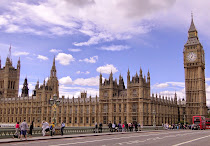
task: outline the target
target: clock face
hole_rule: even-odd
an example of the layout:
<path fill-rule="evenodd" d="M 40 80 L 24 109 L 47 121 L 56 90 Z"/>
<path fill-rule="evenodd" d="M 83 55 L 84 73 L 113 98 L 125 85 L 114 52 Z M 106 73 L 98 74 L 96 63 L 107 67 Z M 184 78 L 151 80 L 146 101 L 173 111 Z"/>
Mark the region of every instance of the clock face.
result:
<path fill-rule="evenodd" d="M 197 57 L 197 54 L 193 52 L 189 52 L 187 55 L 187 60 L 191 62 L 195 61 Z"/>

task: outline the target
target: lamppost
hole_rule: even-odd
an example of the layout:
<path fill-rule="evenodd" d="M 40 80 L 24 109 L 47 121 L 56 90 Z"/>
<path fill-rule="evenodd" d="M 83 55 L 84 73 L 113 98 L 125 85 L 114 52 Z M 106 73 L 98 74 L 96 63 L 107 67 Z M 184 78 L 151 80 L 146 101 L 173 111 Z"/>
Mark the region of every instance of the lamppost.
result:
<path fill-rule="evenodd" d="M 50 99 L 50 104 L 52 107 L 54 112 L 53 119 L 54 124 L 56 125 L 56 109 L 58 105 L 59 107 L 60 101 L 61 100 L 57 99 L 57 95 L 55 94 L 54 93 L 53 98 Z"/>
<path fill-rule="evenodd" d="M 156 113 L 154 109 L 153 112 L 153 127 L 156 127 L 156 123 L 155 116 Z"/>
<path fill-rule="evenodd" d="M 186 125 L 186 117 L 184 113 L 184 125 Z"/>

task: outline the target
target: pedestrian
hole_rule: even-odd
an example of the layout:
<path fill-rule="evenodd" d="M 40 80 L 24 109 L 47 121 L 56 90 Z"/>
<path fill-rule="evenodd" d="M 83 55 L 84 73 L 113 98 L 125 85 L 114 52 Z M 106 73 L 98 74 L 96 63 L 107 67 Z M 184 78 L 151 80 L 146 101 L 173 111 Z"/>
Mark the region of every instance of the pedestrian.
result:
<path fill-rule="evenodd" d="M 141 128 L 140 130 L 141 126 L 139 122 L 138 125 L 138 131 L 141 131 Z"/>
<path fill-rule="evenodd" d="M 112 131 L 115 132 L 115 123 L 113 123 L 112 126 Z"/>
<path fill-rule="evenodd" d="M 125 132 L 125 124 L 123 122 L 122 127 L 122 132 Z"/>
<path fill-rule="evenodd" d="M 17 124 L 15 126 L 16 131 L 14 135 L 13 134 L 13 138 L 18 138 L 19 140 L 20 136 L 20 126 L 18 121 Z"/>
<path fill-rule="evenodd" d="M 93 132 L 97 133 L 98 131 L 98 125 L 96 121 L 95 126 L 95 131 Z"/>
<path fill-rule="evenodd" d="M 126 121 L 125 125 L 125 129 L 127 133 L 128 131 L 128 125 Z"/>
<path fill-rule="evenodd" d="M 24 120 L 21 124 L 20 126 L 21 132 L 21 136 L 20 140 L 22 140 L 23 135 L 27 141 L 27 135 L 26 135 L 28 127 L 27 123 L 26 122 L 24 118 Z"/>
<path fill-rule="evenodd" d="M 54 134 L 55 131 L 55 127 L 54 122 L 53 122 L 50 127 L 51 135 L 52 137 L 55 133 Z"/>
<path fill-rule="evenodd" d="M 29 133 L 31 136 L 32 138 L 32 130 L 34 129 L 33 122 L 32 120 L 30 127 Z"/>
<path fill-rule="evenodd" d="M 99 133 L 102 133 L 102 123 L 100 123 L 99 126 Z"/>
<path fill-rule="evenodd" d="M 63 129 L 65 128 L 65 124 L 66 123 L 62 122 L 61 127 L 61 136 L 63 136 Z"/>
<path fill-rule="evenodd" d="M 112 131 L 112 127 L 111 120 L 108 125 L 108 126 L 110 130 L 111 133 Z"/>
<path fill-rule="evenodd" d="M 135 122 L 134 126 L 135 128 L 136 133 L 138 131 L 138 127 L 137 122 Z"/>
<path fill-rule="evenodd" d="M 119 132 L 122 132 L 122 127 L 121 123 L 118 124 Z"/>
<path fill-rule="evenodd" d="M 43 121 L 42 124 L 42 133 L 44 137 L 46 134 L 46 132 L 50 131 L 50 129 L 49 124 L 45 121 Z"/>

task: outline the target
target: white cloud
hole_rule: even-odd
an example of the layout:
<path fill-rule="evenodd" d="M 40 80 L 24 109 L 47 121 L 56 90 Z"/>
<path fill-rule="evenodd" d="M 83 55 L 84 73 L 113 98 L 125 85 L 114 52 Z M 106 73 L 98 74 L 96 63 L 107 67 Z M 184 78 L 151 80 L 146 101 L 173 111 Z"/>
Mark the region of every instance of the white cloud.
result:
<path fill-rule="evenodd" d="M 90 57 L 90 59 L 86 58 L 82 60 L 80 58 L 79 62 L 93 63 L 96 63 L 98 59 L 98 56 L 92 56 L 94 57 Z"/>
<path fill-rule="evenodd" d="M 101 73 L 110 74 L 111 72 L 111 70 L 113 74 L 117 72 L 118 71 L 116 67 L 115 67 L 111 64 L 106 64 L 106 65 L 98 67 L 96 70 L 97 72 Z"/>
<path fill-rule="evenodd" d="M 71 84 L 73 83 L 71 78 L 69 77 L 71 76 L 66 76 L 68 77 L 61 77 L 63 78 L 59 79 L 59 83 L 64 84 L 66 85 Z"/>
<path fill-rule="evenodd" d="M 99 86 L 99 77 L 97 76 L 98 77 L 85 78 L 87 79 L 83 78 L 79 78 L 74 81 L 73 84 L 77 85 L 86 86 Z"/>
<path fill-rule="evenodd" d="M 73 85 L 88 86 L 99 86 L 99 76 L 88 78 L 78 78 L 73 81 L 70 76 L 66 76 L 68 77 L 61 77 L 63 78 L 59 79 L 59 83 L 63 84 L 64 85 L 69 85 L 69 84 Z"/>
<path fill-rule="evenodd" d="M 80 52 L 82 50 L 80 49 L 67 49 L 71 52 Z"/>
<path fill-rule="evenodd" d="M 48 57 L 42 55 L 38 55 L 37 58 L 41 60 L 48 60 Z"/>
<path fill-rule="evenodd" d="M 112 45 L 110 46 L 104 46 L 98 49 L 110 51 L 118 51 L 125 50 L 131 48 L 129 46 L 117 45 Z"/>
<path fill-rule="evenodd" d="M 162 83 L 158 84 L 155 84 L 154 87 L 159 88 L 165 88 L 169 86 L 169 84 L 167 83 Z"/>
<path fill-rule="evenodd" d="M 77 71 L 76 74 L 89 74 L 91 72 L 87 71 L 85 72 Z"/>
<path fill-rule="evenodd" d="M 150 22 L 151 18 L 154 17 L 153 15 L 160 11 L 165 11 L 171 8 L 176 0 L 167 1 L 169 0 L 162 0 L 157 2 L 154 0 L 129 0 L 114 0 L 116 1 L 108 0 L 104 1 L 98 0 L 85 1 L 65 0 L 61 1 L 51 0 L 45 1 L 38 1 L 37 4 L 26 1 L 12 1 L 1 3 L 0 7 L 4 12 L 0 18 L 0 29 L 10 33 L 16 32 L 23 33 L 32 33 L 38 35 L 70 35 L 78 32 L 83 34 L 89 36 L 88 40 L 83 42 L 79 42 L 73 43 L 77 46 L 89 45 L 96 44 L 103 42 L 117 40 L 128 39 L 137 34 L 141 34 L 150 31 L 154 24 L 154 22 Z"/>
<path fill-rule="evenodd" d="M 50 52 L 55 53 L 62 52 L 62 50 L 55 49 L 51 49 Z"/>
<path fill-rule="evenodd" d="M 13 54 L 14 56 L 18 56 L 25 55 L 25 56 L 30 54 L 28 53 L 30 52 L 14 52 Z"/>
<path fill-rule="evenodd" d="M 75 61 L 74 57 L 70 54 L 60 53 L 56 56 L 55 60 L 59 61 L 60 64 L 64 65 L 68 65 L 72 62 Z"/>
<path fill-rule="evenodd" d="M 154 88 L 165 88 L 170 87 L 174 88 L 175 87 L 184 88 L 185 87 L 185 83 L 183 82 L 166 82 L 164 83 L 157 83 L 151 87 Z"/>

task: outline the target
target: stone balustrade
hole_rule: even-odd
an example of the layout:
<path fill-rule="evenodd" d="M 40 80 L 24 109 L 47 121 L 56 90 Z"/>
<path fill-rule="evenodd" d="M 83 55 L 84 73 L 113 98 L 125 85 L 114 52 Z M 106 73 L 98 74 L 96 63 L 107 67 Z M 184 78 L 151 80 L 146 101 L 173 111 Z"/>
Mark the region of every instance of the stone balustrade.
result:
<path fill-rule="evenodd" d="M 95 128 L 93 127 L 65 127 L 64 130 L 64 135 L 77 134 L 93 133 L 95 132 Z M 5 138 L 12 138 L 15 132 L 15 128 L 0 128 L 0 139 Z M 164 128 L 161 126 L 155 126 L 157 127 L 149 126 L 144 126 L 144 127 L 140 129 L 143 130 L 161 130 Z M 42 128 L 38 127 L 39 128 L 34 128 L 33 131 L 32 135 L 35 136 L 42 136 Z M 55 133 L 55 135 L 60 135 L 60 128 L 56 128 Z M 105 132 L 109 132 L 109 128 L 107 127 L 103 127 L 103 133 Z M 50 135 L 50 132 L 49 132 L 47 133 L 46 134 L 46 135 Z"/>

